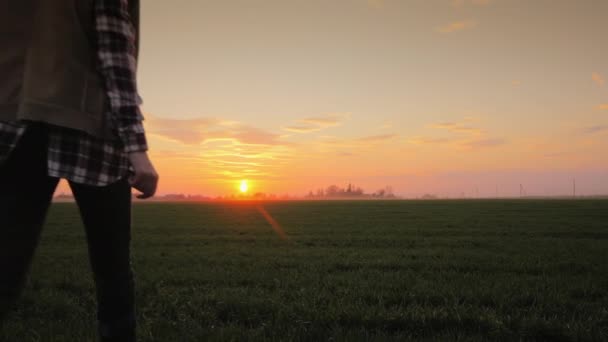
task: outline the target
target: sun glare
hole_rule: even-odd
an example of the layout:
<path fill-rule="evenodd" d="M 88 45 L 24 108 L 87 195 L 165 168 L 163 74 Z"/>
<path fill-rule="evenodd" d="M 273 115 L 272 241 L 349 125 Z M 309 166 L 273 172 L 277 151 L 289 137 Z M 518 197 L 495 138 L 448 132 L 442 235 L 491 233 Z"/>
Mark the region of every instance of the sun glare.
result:
<path fill-rule="evenodd" d="M 247 192 L 248 188 L 248 184 L 246 180 L 242 180 L 240 184 L 240 191 L 243 193 Z"/>

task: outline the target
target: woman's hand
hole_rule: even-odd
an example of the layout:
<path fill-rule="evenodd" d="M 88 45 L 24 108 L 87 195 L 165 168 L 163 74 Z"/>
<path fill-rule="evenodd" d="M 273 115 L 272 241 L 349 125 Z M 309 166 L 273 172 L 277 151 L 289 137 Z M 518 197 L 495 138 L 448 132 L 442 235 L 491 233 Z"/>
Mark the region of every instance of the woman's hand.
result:
<path fill-rule="evenodd" d="M 136 196 L 138 199 L 144 199 L 152 197 L 156 191 L 159 177 L 146 152 L 131 152 L 129 155 L 129 159 L 135 173 L 129 177 L 129 182 L 133 188 L 140 191 L 142 193 Z"/>

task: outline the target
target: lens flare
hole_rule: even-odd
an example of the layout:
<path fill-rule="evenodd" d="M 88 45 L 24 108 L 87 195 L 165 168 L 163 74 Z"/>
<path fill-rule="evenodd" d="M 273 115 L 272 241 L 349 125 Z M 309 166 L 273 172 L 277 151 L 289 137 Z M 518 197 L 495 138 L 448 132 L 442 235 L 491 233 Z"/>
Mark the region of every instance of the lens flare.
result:
<path fill-rule="evenodd" d="M 266 220 L 281 239 L 285 241 L 289 241 L 289 240 L 286 234 L 281 226 L 266 210 L 263 206 L 259 205 L 255 206 L 260 213 Z"/>

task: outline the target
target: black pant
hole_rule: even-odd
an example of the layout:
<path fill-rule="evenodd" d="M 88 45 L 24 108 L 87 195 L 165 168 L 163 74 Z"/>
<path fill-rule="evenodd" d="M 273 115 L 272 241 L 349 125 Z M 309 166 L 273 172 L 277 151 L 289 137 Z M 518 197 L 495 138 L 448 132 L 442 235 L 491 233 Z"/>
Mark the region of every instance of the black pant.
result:
<path fill-rule="evenodd" d="M 48 130 L 44 124 L 31 124 L 27 129 L 8 160 L 0 166 L 0 323 L 18 297 L 25 282 L 30 264 L 36 248 L 44 221 L 59 179 L 47 176 L 47 160 Z M 90 263 L 93 273 L 97 291 L 98 315 L 100 335 L 110 341 L 133 341 L 135 337 L 134 286 L 130 260 L 131 198 L 130 186 L 126 178 L 104 187 L 90 186 L 69 182 L 80 212 L 86 231 Z"/>

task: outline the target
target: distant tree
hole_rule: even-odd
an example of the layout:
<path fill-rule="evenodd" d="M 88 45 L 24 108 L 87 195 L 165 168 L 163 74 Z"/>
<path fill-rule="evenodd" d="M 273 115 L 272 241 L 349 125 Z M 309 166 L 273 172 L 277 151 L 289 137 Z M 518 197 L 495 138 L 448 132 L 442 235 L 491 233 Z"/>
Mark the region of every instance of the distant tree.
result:
<path fill-rule="evenodd" d="M 334 185 L 330 185 L 326 190 L 326 196 L 336 196 L 340 193 L 340 189 L 338 186 Z"/>
<path fill-rule="evenodd" d="M 261 192 L 257 192 L 252 196 L 255 198 L 259 199 L 263 199 L 267 197 L 265 193 Z"/>
<path fill-rule="evenodd" d="M 388 185 L 380 189 L 375 192 L 370 194 L 366 194 L 364 190 L 360 187 L 354 184 L 349 182 L 345 188 L 340 187 L 334 184 L 329 186 L 324 189 L 320 188 L 316 190 L 316 194 L 309 190 L 307 197 L 315 197 L 319 198 L 328 197 L 361 197 L 384 198 L 394 198 L 393 190 L 392 186 Z"/>

